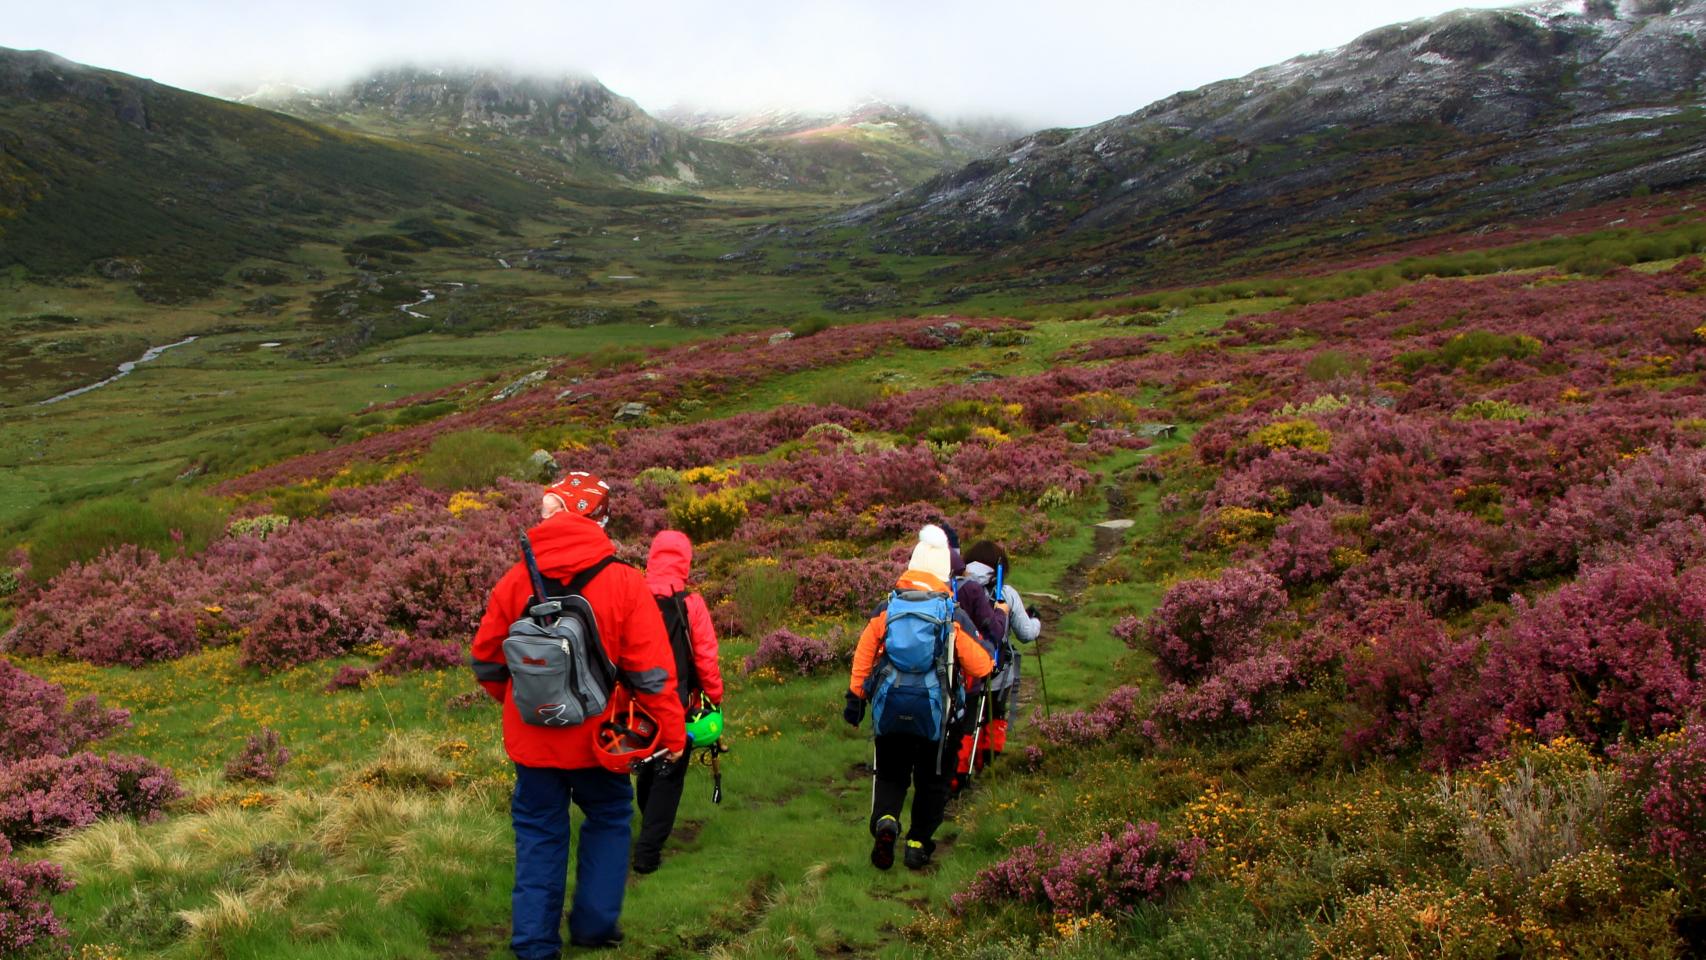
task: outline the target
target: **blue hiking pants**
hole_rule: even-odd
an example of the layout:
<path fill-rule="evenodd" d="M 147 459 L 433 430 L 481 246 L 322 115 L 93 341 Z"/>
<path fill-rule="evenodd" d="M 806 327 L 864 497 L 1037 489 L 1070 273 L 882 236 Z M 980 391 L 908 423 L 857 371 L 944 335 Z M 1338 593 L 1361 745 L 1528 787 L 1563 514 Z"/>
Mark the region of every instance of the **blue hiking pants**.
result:
<path fill-rule="evenodd" d="M 600 768 L 576 769 L 535 768 L 516 764 L 516 784 L 511 800 L 516 849 L 515 882 L 512 897 L 512 951 L 519 960 L 557 960 L 563 947 L 560 926 L 564 901 L 571 828 L 569 803 L 579 807 L 585 817 L 578 846 L 574 895 L 568 926 L 575 940 L 599 940 L 616 932 L 627 879 L 633 792 L 628 778 Z"/>

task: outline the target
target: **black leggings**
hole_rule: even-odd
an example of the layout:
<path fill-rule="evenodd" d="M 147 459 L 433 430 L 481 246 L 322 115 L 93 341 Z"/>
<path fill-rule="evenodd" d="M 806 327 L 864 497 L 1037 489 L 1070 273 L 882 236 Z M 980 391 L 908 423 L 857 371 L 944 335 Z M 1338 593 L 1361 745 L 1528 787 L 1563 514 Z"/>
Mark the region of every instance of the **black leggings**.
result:
<path fill-rule="evenodd" d="M 870 828 L 874 835 L 877 821 L 884 816 L 892 816 L 899 820 L 909 785 L 915 787 L 912 809 L 912 821 L 906 837 L 933 847 L 932 835 L 942 822 L 949 795 L 949 785 L 954 772 L 955 753 L 942 753 L 940 742 L 908 734 L 892 734 L 876 736 L 876 773 Z M 941 773 L 937 772 L 938 756 L 941 756 Z"/>
<path fill-rule="evenodd" d="M 666 765 L 665 771 L 660 773 L 655 764 L 646 766 L 636 777 L 636 800 L 643 819 L 634 851 L 636 862 L 657 861 L 673 828 L 691 758 L 687 753 L 677 761 Z"/>

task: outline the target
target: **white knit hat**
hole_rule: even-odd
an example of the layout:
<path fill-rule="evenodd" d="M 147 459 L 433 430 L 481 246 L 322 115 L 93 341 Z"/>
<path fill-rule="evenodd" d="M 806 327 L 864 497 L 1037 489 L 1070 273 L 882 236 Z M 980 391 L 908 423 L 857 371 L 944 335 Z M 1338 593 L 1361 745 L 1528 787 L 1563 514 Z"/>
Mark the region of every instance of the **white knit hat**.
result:
<path fill-rule="evenodd" d="M 926 525 L 919 531 L 919 540 L 911 556 L 909 568 L 931 574 L 945 583 L 951 578 L 951 559 L 947 536 L 941 528 L 935 525 Z"/>

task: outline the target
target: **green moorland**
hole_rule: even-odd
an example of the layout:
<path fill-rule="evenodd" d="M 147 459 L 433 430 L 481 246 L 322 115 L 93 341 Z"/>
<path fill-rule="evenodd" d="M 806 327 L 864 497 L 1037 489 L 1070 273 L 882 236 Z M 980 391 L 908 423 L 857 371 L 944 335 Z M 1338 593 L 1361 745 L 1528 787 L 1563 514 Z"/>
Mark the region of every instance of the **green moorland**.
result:
<path fill-rule="evenodd" d="M 1390 882 L 1399 892 L 1386 920 L 1413 955 L 1503 956 L 1446 936 L 1454 922 L 1478 938 L 1515 925 L 1470 891 L 1434 775 L 1415 761 L 1355 758 L 1343 750 L 1344 695 L 1332 679 L 1287 692 L 1253 721 L 1157 745 L 1123 736 L 1023 759 L 1040 740 L 1030 710 L 1043 704 L 1042 671 L 1033 672 L 1007 760 L 953 807 L 936 868 L 877 874 L 865 863 L 869 741 L 837 718 L 843 666 L 808 676 L 739 667 L 759 639 L 737 633 L 723 638 L 731 728 L 723 804 L 710 804 L 708 771 L 695 769 L 662 871 L 630 881 L 622 956 L 1304 957 L 1325 949 L 1352 896 Z M 276 266 L 288 279 L 257 289 L 232 272 L 232 294 L 166 307 L 95 282 L 13 283 L 0 291 L 34 354 L 79 325 L 49 318 L 99 315 L 88 333 L 127 340 L 84 368 L 53 359 L 19 366 L 4 424 L 5 519 L 13 542 L 41 548 L 58 514 L 97 495 L 133 503 L 480 404 L 494 389 L 562 357 L 584 371 L 635 364 L 649 347 L 751 328 L 801 328 L 896 313 L 873 287 L 923 310 L 936 289 L 929 262 L 744 241 L 776 208 L 747 197 L 617 212 L 583 235 L 531 221 L 490 249 L 426 247 L 348 295 L 396 327 L 338 318 L 331 281 L 348 245 L 307 246 Z M 507 782 L 495 714 L 460 669 L 373 676 L 357 689 L 323 692 L 336 671 L 380 658 L 380 648 L 261 676 L 228 645 L 138 669 L 14 657 L 35 674 L 133 713 L 135 725 L 98 749 L 141 754 L 174 768 L 189 794 L 156 823 L 110 820 L 19 853 L 63 863 L 79 885 L 54 901 L 79 958 L 503 957 L 510 871 Z M 1025 319 L 1024 337 L 941 352 L 890 345 L 868 359 L 758 380 L 702 406 L 657 412 L 667 419 L 708 421 L 802 401 L 867 406 L 882 396 L 962 381 L 971 370 L 1018 377 L 1071 365 L 1078 344 L 1144 335 L 1148 351 L 1285 356 L 1308 341 L 1222 344 L 1230 318 L 1401 286 L 1418 277 L 1533 271 L 1548 283 L 1588 283 L 1620 263 L 1661 271 L 1702 246 L 1693 220 L 1640 232 L 1603 233 L 1326 274 L 1269 278 L 1111 300 L 997 290 L 955 306 L 955 312 Z M 1121 684 L 1155 695 L 1161 680 L 1150 654 L 1116 639 L 1115 624 L 1150 612 L 1171 584 L 1219 569 L 1246 540 L 1272 535 L 1272 515 L 1240 515 L 1204 542 L 1195 509 L 1212 478 L 1180 466 L 1200 410 L 1233 411 L 1261 397 L 1258 387 L 1219 407 L 1195 399 L 1227 384 L 1201 383 L 1134 393 L 1115 408 L 1170 414 L 1178 433 L 1092 462 L 1089 492 L 984 507 L 989 531 L 1048 530 L 1047 543 L 1017 556 L 1015 578 L 1047 618 L 1043 663 L 1050 713 L 1091 708 Z M 1139 819 L 1207 844 L 1199 877 L 1166 900 L 1125 915 L 1048 915 L 1017 905 L 957 918 L 947 904 L 978 872 L 1039 835 L 1076 842 Z M 1669 890 L 1619 926 L 1598 927 L 1581 891 L 1624 889 L 1595 875 L 1559 893 L 1586 921 L 1522 934 L 1610 958 L 1644 938 L 1663 957 Z M 149 343 L 199 336 L 115 384 L 58 405 L 23 405 Z M 232 784 L 220 775 L 226 760 L 260 727 L 275 728 L 294 755 L 274 784 Z M 699 567 L 717 581 L 753 564 L 739 544 L 704 542 Z M 799 634 L 845 639 L 858 620 L 781 614 Z M 1579 766 L 1579 744 L 1533 747 L 1523 764 Z M 242 311 L 237 300 L 267 290 L 284 299 L 275 313 Z M 1663 390 L 1698 379 L 1632 372 L 1634 388 Z M 435 291 L 420 323 L 395 308 L 417 289 Z M 554 249 L 580 258 L 527 269 L 527 252 Z M 725 470 L 787 456 L 782 449 L 707 466 Z M 1319 361 L 1324 385 L 1353 364 L 1331 355 Z M 1481 768 L 1491 783 L 1521 773 L 1512 760 Z M 540 424 L 527 446 L 561 435 L 561 425 Z M 1122 532 L 1094 526 L 1110 517 L 1134 521 Z"/>

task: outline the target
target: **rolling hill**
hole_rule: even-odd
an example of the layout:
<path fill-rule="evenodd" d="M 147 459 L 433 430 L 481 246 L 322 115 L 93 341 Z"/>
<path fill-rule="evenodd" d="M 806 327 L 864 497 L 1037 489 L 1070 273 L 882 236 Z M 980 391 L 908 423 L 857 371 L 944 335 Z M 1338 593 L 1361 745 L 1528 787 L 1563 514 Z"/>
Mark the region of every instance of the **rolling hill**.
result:
<path fill-rule="evenodd" d="M 393 220 L 443 205 L 476 230 L 491 230 L 551 206 L 551 193 L 512 174 L 444 149 L 377 139 L 199 95 L 114 72 L 78 65 L 46 53 L 0 50 L 0 265 L 50 277 L 94 273 L 134 282 L 144 298 L 168 301 L 203 295 L 219 284 L 227 269 L 248 257 L 270 257 L 353 222 Z"/>

